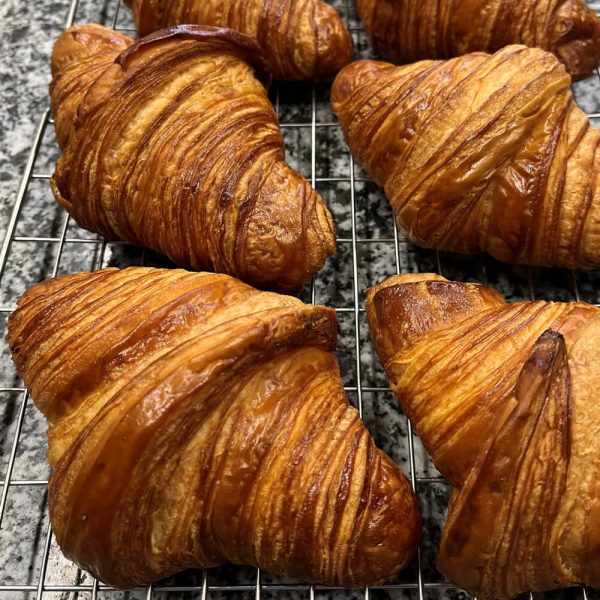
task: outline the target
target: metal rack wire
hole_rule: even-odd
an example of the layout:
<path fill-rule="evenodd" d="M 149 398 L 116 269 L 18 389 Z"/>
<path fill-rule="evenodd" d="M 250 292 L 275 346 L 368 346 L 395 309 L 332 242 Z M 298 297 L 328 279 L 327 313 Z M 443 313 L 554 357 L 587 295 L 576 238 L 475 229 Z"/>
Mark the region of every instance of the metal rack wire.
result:
<path fill-rule="evenodd" d="M 409 270 L 434 270 L 455 279 L 489 281 L 514 298 L 542 298 L 599 302 L 597 274 L 506 267 L 486 258 L 461 258 L 415 249 L 392 224 L 386 229 L 381 222 L 393 223 L 389 209 L 374 227 L 369 224 L 369 211 L 387 209 L 386 201 L 359 169 L 340 137 L 338 125 L 328 111 L 327 88 L 276 86 L 272 94 L 293 163 L 294 154 L 310 148 L 306 175 L 316 189 L 341 191 L 334 195 L 350 219 L 338 238 L 338 261 L 328 272 L 328 282 L 319 274 L 308 289 L 304 300 L 332 304 L 345 325 L 340 340 L 340 351 L 347 392 L 362 417 L 390 395 L 381 371 L 372 355 L 365 325 L 363 289 L 386 276 Z M 424 531 L 430 549 L 420 551 L 412 567 L 396 582 L 356 592 L 280 581 L 257 570 L 245 571 L 242 578 L 234 567 L 215 578 L 210 571 L 186 574 L 168 581 L 125 594 L 132 597 L 215 598 L 347 598 L 464 597 L 463 593 L 443 581 L 433 566 L 435 533 Z M 101 268 L 111 261 L 120 264 L 143 264 L 149 260 L 146 252 L 128 254 L 128 244 L 103 240 L 75 227 L 65 212 L 55 234 L 42 235 L 20 230 L 31 185 L 50 178 L 50 168 L 38 171 L 38 161 L 53 123 L 48 109 L 41 115 L 20 187 L 13 206 L 6 236 L 0 250 L 0 287 L 13 258 L 24 244 L 45 248 L 44 263 L 38 278 L 51 277 L 65 271 Z M 75 598 L 124 597 L 123 593 L 111 589 L 72 567 L 67 577 L 59 569 L 60 582 L 53 581 L 50 571 L 51 556 L 58 555 L 48 521 L 45 495 L 38 510 L 36 553 L 36 568 L 31 568 L 26 580 L 13 581 L 0 563 L 0 597 L 70 597 Z M 30 403 L 27 392 L 13 372 L 11 385 L 0 386 L 0 394 L 7 394 L 15 404 L 14 429 L 4 472 L 0 472 L 0 543 L 9 541 L 2 523 L 7 517 L 10 494 L 18 490 L 45 490 L 47 477 L 18 477 L 15 473 Z M 406 444 L 400 451 L 413 487 L 422 503 L 433 485 L 447 495 L 447 486 L 430 464 L 408 421 L 398 412 L 398 429 L 405 428 Z M 336 2 L 359 48 L 364 50 L 366 38 L 348 0 Z M 598 103 L 587 112 L 594 119 L 600 119 L 600 72 L 593 81 L 586 82 L 589 96 Z M 134 33 L 130 26 L 120 26 L 121 0 L 114 0 L 108 23 L 123 32 Z M 289 119 L 283 114 L 289 92 L 306 96 L 304 102 L 293 101 L 292 114 L 300 113 L 300 118 Z M 79 0 L 72 0 L 64 26 L 69 26 L 78 19 Z M 597 592 L 575 587 L 566 595 L 587 600 Z M 376 254 L 385 274 L 369 270 L 369 252 Z M 14 290 L 0 310 L 6 316 L 13 308 L 13 300 L 23 290 Z M 323 166 L 331 162 L 331 153 L 344 167 L 328 172 Z M 32 443 L 43 446 L 42 430 Z M 77 259 L 71 262 L 66 249 L 72 250 Z"/>

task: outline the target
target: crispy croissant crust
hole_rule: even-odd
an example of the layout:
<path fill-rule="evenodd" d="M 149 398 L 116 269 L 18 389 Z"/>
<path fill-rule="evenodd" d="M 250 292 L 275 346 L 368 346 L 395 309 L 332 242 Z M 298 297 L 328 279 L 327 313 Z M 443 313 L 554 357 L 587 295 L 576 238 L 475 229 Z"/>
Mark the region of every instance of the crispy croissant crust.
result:
<path fill-rule="evenodd" d="M 494 52 L 507 45 L 520 44 L 543 49 L 553 53 L 562 61 L 574 77 L 590 75 L 600 62 L 600 18 L 581 0 L 446 0 L 442 2 L 435 0 L 356 0 L 358 14 L 364 23 L 375 50 L 380 54 L 396 61 L 406 63 L 424 59 L 445 59 L 475 51 Z"/>
<path fill-rule="evenodd" d="M 418 544 L 420 517 L 408 480 L 382 451 L 378 450 L 355 409 L 349 407 L 335 358 L 336 312 L 325 307 L 306 305 L 294 298 L 256 290 L 226 275 L 146 268 L 128 268 L 67 275 L 34 286 L 23 295 L 10 319 L 8 337 L 13 359 L 37 406 L 49 420 L 49 460 L 53 469 L 49 487 L 50 516 L 56 537 L 65 554 L 101 580 L 121 588 L 151 582 L 187 568 L 215 566 L 226 561 L 251 564 L 287 577 L 351 587 L 377 583 L 394 575 L 410 560 Z"/>
<path fill-rule="evenodd" d="M 511 45 L 493 55 L 473 54 L 443 62 L 425 61 L 404 67 L 371 61 L 359 61 L 345 68 L 335 80 L 332 93 L 333 108 L 340 120 L 351 150 L 379 185 L 383 186 L 399 224 L 418 245 L 467 254 L 486 252 L 505 262 L 575 268 L 599 268 L 600 260 L 600 130 L 591 126 L 587 117 L 574 103 L 569 87 L 570 79 L 559 62 L 549 52 Z"/>
<path fill-rule="evenodd" d="M 318 80 L 329 79 L 352 59 L 353 49 L 351 38 L 338 12 L 331 6 L 320 0 L 124 0 L 133 11 L 140 35 L 146 35 L 167 26 L 190 23 L 196 23 L 231 28 L 253 38 L 264 52 L 270 69 L 278 80 Z"/>
<path fill-rule="evenodd" d="M 332 218 L 320 196 L 307 181 L 284 162 L 284 145 L 275 114 L 263 86 L 254 75 L 266 82 L 269 78 L 258 47 L 248 38 L 233 31 L 208 27 L 182 26 L 158 32 L 134 44 L 131 39 L 94 24 L 70 28 L 57 42 L 53 55 L 52 107 L 57 126 L 58 140 L 63 150 L 52 183 L 55 196 L 81 226 L 108 237 L 146 246 L 168 256 L 179 265 L 234 274 L 261 287 L 295 292 L 318 271 L 335 248 L 335 232 Z"/>
<path fill-rule="evenodd" d="M 439 567 L 449 580 L 481 598 L 510 598 L 527 591 L 541 591 L 578 583 L 600 587 L 600 405 L 596 400 L 600 382 L 600 309 L 584 303 L 520 302 L 507 305 L 497 292 L 482 285 L 450 282 L 439 276 L 428 274 L 395 276 L 367 292 L 367 314 L 375 346 L 396 397 L 417 430 L 439 470 L 454 487 L 439 557 Z"/>

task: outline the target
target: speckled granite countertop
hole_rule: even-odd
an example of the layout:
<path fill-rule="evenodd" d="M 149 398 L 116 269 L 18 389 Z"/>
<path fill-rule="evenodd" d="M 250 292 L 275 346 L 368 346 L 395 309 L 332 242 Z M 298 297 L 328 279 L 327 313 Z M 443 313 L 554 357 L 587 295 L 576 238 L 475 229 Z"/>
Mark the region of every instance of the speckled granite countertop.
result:
<path fill-rule="evenodd" d="M 54 39 L 61 30 L 66 17 L 69 0 L 48 0 L 41 2 L 27 2 L 23 0 L 3 0 L 0 4 L 0 212 L 0 238 L 4 237 L 9 213 L 12 207 L 30 150 L 34 134 L 39 120 L 38 116 L 48 105 L 47 90 L 50 74 L 48 60 Z"/>
<path fill-rule="evenodd" d="M 385 377 L 373 354 L 363 312 L 355 322 L 350 182 L 351 159 L 329 106 L 327 85 L 315 88 L 315 173 L 312 172 L 311 127 L 313 96 L 309 86 L 295 85 L 272 89 L 272 98 L 278 105 L 290 163 L 309 178 L 313 177 L 335 216 L 339 238 L 337 253 L 315 280 L 315 301 L 339 308 L 339 358 L 351 401 L 357 406 L 357 367 L 359 371 L 364 419 L 380 447 L 387 451 L 408 475 L 410 471 L 407 422 L 386 388 Z M 44 583 L 44 598 L 91 598 L 94 592 L 92 579 L 64 558 L 52 539 L 46 556 L 45 549 L 48 526 L 45 481 L 49 475 L 45 457 L 45 423 L 21 389 L 6 348 L 4 315 L 0 317 L 0 482 L 10 480 L 0 527 L 0 600 L 34 598 L 41 577 Z M 0 212 L 0 241 L 4 235 L 37 128 L 48 105 L 49 59 L 52 43 L 65 24 L 70 0 L 2 0 L 0 7 Z M 391 211 L 381 191 L 355 166 L 355 190 L 358 288 L 361 309 L 364 301 L 362 290 L 399 270 L 406 271 L 442 271 L 448 278 L 490 282 L 510 299 L 538 298 L 572 300 L 577 292 L 583 300 L 599 303 L 598 274 L 504 266 L 492 260 L 436 254 L 400 240 L 397 264 Z M 58 273 L 89 269 L 101 265 L 165 264 L 162 258 L 126 245 L 109 243 L 105 247 L 96 236 L 73 225 L 53 200 L 47 180 L 58 152 L 51 124 L 45 130 L 18 222 L 0 287 L 0 307 L 10 307 L 27 286 Z M 442 586 L 443 579 L 435 568 L 435 552 L 445 517 L 449 492 L 415 437 L 415 475 L 422 479 L 417 489 L 425 524 L 422 551 L 422 569 L 426 598 L 456 598 L 465 594 Z M 226 566 L 208 572 L 209 598 L 255 598 L 256 570 Z M 111 25 L 118 0 L 80 0 L 75 22 L 95 21 Z M 600 114 L 600 78 L 594 77 L 577 84 L 575 91 L 579 104 L 590 114 Z M 360 56 L 369 56 L 369 47 L 351 8 L 347 15 Z M 418 588 L 398 590 L 372 589 L 370 599 L 418 597 Z M 301 592 L 263 589 L 262 598 L 310 598 L 309 588 Z M 365 598 L 364 591 L 349 592 L 316 590 L 315 598 Z M 100 589 L 97 596 L 109 598 L 146 597 L 146 591 L 124 593 Z M 187 573 L 173 579 L 175 585 L 199 585 L 202 573 Z M 122 30 L 132 26 L 127 8 L 121 8 L 115 21 Z M 417 561 L 399 577 L 401 582 L 417 583 Z M 572 589 L 552 595 L 582 598 L 582 589 Z M 221 586 L 245 585 L 245 591 L 225 592 Z M 334 3 L 344 15 L 350 3 L 340 0 Z M 193 593 L 171 592 L 169 598 L 194 597 Z M 277 579 L 263 573 L 262 583 L 277 583 Z M 59 254 L 61 233 L 66 226 L 66 241 Z M 2 586 L 20 586 L 20 590 L 2 591 Z M 600 12 L 600 0 L 591 4 Z M 360 341 L 357 361 L 356 332 Z M 18 442 L 11 460 L 16 432 Z M 161 599 L 168 594 L 154 590 Z"/>

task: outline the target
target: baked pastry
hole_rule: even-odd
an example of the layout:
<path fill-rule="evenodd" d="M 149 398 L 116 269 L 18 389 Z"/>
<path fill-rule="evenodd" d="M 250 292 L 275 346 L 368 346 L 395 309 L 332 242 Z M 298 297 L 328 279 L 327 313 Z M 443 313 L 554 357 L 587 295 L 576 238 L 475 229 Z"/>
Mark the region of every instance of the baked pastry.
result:
<path fill-rule="evenodd" d="M 59 39 L 53 52 L 52 110 L 56 120 L 58 141 L 63 151 L 51 184 L 56 197 L 80 225 L 112 239 L 118 239 L 153 248 L 183 266 L 229 273 L 258 286 L 288 292 L 297 290 L 318 271 L 335 248 L 335 232 L 332 218 L 320 196 L 303 177 L 284 163 L 284 144 L 272 105 L 261 82 L 270 80 L 258 48 L 249 38 L 230 30 L 196 26 L 182 26 L 160 31 L 137 42 L 96 24 L 70 28 Z"/>
<path fill-rule="evenodd" d="M 353 587 L 376 583 L 393 576 L 411 559 L 419 540 L 420 517 L 410 483 L 387 455 L 378 450 L 355 409 L 349 407 L 334 354 L 337 328 L 333 309 L 304 304 L 296 298 L 258 291 L 226 275 L 147 268 L 128 268 L 67 275 L 34 286 L 23 295 L 9 321 L 8 340 L 15 364 L 35 403 L 49 421 L 49 461 L 53 470 L 49 484 L 50 517 L 56 538 L 66 556 L 103 581 L 122 588 L 151 582 L 187 568 L 216 566 L 226 561 L 255 565 L 280 575 L 320 583 Z"/>
<path fill-rule="evenodd" d="M 520 44 L 543 49 L 555 54 L 573 76 L 578 77 L 590 75 L 600 62 L 600 18 L 581 0 L 446 0 L 442 2 L 435 0 L 356 0 L 358 14 L 364 23 L 374 48 L 378 53 L 395 61 L 406 63 L 424 59 L 445 59 L 475 51 L 494 52 L 507 45 Z"/>
<path fill-rule="evenodd" d="M 518 302 L 507 305 L 497 291 L 482 285 L 452 282 L 432 274 L 395 276 L 368 291 L 367 313 L 373 339 L 393 390 L 439 469 L 454 487 L 439 556 L 439 567 L 449 580 L 482 599 L 511 598 L 522 592 L 546 590 L 581 583 L 600 588 L 600 403 L 596 400 L 600 382 L 600 309 L 584 303 Z"/>
<path fill-rule="evenodd" d="M 256 41 L 263 51 L 270 69 L 278 80 L 318 80 L 329 79 L 352 59 L 353 49 L 351 38 L 338 12 L 324 1 L 317 0 L 124 0 L 132 10 L 140 35 L 146 35 L 167 26 L 190 23 L 196 23 L 230 28 L 249 36 Z"/>
<path fill-rule="evenodd" d="M 358 61 L 343 69 L 335 80 L 332 93 L 333 108 L 341 123 L 351 151 L 378 184 L 383 186 L 395 213 L 397 223 L 419 246 L 467 254 L 486 252 L 503 262 L 588 269 L 600 267 L 600 129 L 591 127 L 587 116 L 576 106 L 570 91 L 570 78 L 554 56 L 541 50 L 511 45 L 490 56 L 479 52 L 447 61 L 425 61 L 403 67 L 375 61 Z"/>

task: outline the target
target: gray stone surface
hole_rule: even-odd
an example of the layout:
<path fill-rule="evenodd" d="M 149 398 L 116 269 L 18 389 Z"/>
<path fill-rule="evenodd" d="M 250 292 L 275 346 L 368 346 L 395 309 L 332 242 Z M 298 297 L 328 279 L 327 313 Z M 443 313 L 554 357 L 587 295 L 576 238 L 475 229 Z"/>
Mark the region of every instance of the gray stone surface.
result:
<path fill-rule="evenodd" d="M 352 404 L 358 407 L 357 366 L 360 370 L 361 396 L 364 420 L 378 443 L 408 475 L 410 468 L 407 421 L 389 392 L 370 389 L 386 387 L 384 374 L 373 354 L 364 313 L 360 312 L 355 323 L 353 270 L 355 261 L 360 308 L 364 301 L 363 289 L 399 271 L 440 271 L 451 279 L 490 282 L 511 300 L 530 298 L 573 300 L 577 291 L 583 300 L 599 303 L 598 274 L 504 266 L 490 259 L 441 255 L 417 248 L 400 237 L 398 264 L 393 242 L 394 230 L 391 211 L 382 193 L 352 161 L 342 137 L 330 109 L 328 86 L 318 86 L 313 93 L 316 119 L 315 172 L 312 168 L 312 91 L 307 85 L 289 85 L 271 90 L 273 101 L 278 104 L 290 163 L 315 182 L 335 216 L 340 239 L 337 252 L 315 280 L 315 301 L 340 308 L 339 360 Z M 1 0 L 0 13 L 0 240 L 6 228 L 37 126 L 48 105 L 49 57 L 53 40 L 63 28 L 70 0 Z M 105 246 L 95 235 L 67 222 L 67 240 L 59 257 L 57 241 L 67 220 L 64 211 L 54 202 L 47 180 L 58 152 L 51 124 L 46 126 L 33 171 L 41 177 L 30 182 L 14 235 L 23 238 L 50 238 L 46 241 L 14 241 L 0 285 L 0 306 L 11 306 L 29 285 L 58 273 L 89 269 L 99 265 L 168 264 L 163 258 L 125 244 L 110 243 Z M 48 524 L 46 491 L 43 485 L 10 485 L 0 533 L 0 585 L 37 586 L 42 570 Z M 0 332 L 0 482 L 6 477 L 14 437 L 21 414 L 23 419 L 10 480 L 45 480 L 49 475 L 45 457 L 45 422 L 29 400 L 23 406 L 24 394 L 6 388 L 21 386 L 8 356 L 5 340 L 5 324 L 2 318 Z M 444 581 L 435 568 L 435 553 L 445 518 L 449 489 L 445 483 L 419 483 L 418 494 L 424 518 L 422 569 L 425 584 L 435 584 Z M 91 598 L 92 579 L 64 558 L 52 540 L 45 575 L 45 586 L 84 586 L 85 592 L 45 591 L 44 598 Z M 228 565 L 208 572 L 208 586 L 246 585 L 245 591 L 210 591 L 209 598 L 255 598 L 256 570 Z M 118 0 L 81 0 L 76 15 L 76 22 L 95 21 L 112 24 Z M 600 113 L 600 78 L 593 77 L 574 86 L 577 100 L 588 113 Z M 335 5 L 348 16 L 359 56 L 370 56 L 370 49 L 349 1 L 339 0 Z M 414 440 L 415 475 L 434 479 L 438 474 L 416 436 Z M 373 589 L 370 599 L 418 598 L 417 590 Z M 365 598 L 365 592 L 315 590 L 315 599 Z M 356 258 L 352 252 L 352 197 L 349 180 L 352 167 L 356 178 L 354 194 L 356 236 L 359 240 Z M 310 598 L 308 587 L 301 592 L 263 590 L 262 598 Z M 425 588 L 426 599 L 465 597 L 459 590 Z M 116 592 L 100 588 L 98 598 L 146 598 L 146 592 Z M 180 585 L 201 585 L 201 572 L 180 574 L 169 583 Z M 122 8 L 115 17 L 118 27 L 125 30 L 133 25 L 127 8 Z M 34 598 L 35 591 L 0 592 L 0 600 Z M 155 591 L 156 598 L 192 598 L 199 594 Z M 416 562 L 400 576 L 400 582 L 417 582 Z M 582 598 L 580 588 L 548 596 Z M 277 579 L 263 573 L 263 584 L 279 583 Z M 357 362 L 356 330 L 360 341 Z M 589 589 L 588 598 L 600 596 Z M 592 4 L 600 12 L 600 0 Z"/>

